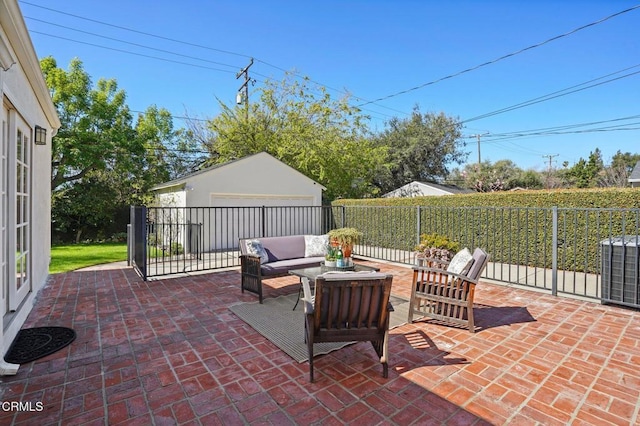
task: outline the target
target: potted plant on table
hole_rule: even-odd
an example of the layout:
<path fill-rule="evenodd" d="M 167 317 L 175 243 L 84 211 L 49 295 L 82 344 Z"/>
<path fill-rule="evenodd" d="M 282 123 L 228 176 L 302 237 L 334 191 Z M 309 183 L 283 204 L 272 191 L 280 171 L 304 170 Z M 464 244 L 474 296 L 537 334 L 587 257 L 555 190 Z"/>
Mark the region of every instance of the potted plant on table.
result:
<path fill-rule="evenodd" d="M 325 256 L 325 266 L 330 267 L 336 267 L 336 263 L 337 257 L 338 247 L 332 246 L 330 243 L 327 248 L 327 252 Z"/>
<path fill-rule="evenodd" d="M 416 263 L 420 266 L 429 266 L 438 267 L 438 261 L 450 262 L 453 257 L 460 249 L 460 244 L 457 242 L 450 239 L 446 236 L 440 235 L 436 233 L 430 234 L 421 234 L 421 239 L 419 244 L 415 246 L 414 250 L 416 257 Z"/>
<path fill-rule="evenodd" d="M 328 234 L 331 244 L 341 247 L 345 257 L 350 258 L 354 245 L 358 243 L 362 237 L 363 233 L 354 228 L 345 227 L 331 230 Z"/>

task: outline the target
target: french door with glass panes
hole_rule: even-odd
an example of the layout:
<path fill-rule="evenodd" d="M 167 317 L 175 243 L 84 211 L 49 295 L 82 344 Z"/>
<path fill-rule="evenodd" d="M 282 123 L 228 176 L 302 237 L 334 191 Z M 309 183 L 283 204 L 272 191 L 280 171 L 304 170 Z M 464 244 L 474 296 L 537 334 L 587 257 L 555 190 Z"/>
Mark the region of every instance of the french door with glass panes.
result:
<path fill-rule="evenodd" d="M 0 217 L 0 242 L 2 247 L 0 251 L 0 274 L 2 278 L 3 308 L 4 312 L 15 311 L 20 305 L 31 289 L 31 150 L 30 129 L 16 111 L 6 101 L 3 106 L 2 123 L 2 133 L 0 143 Z"/>

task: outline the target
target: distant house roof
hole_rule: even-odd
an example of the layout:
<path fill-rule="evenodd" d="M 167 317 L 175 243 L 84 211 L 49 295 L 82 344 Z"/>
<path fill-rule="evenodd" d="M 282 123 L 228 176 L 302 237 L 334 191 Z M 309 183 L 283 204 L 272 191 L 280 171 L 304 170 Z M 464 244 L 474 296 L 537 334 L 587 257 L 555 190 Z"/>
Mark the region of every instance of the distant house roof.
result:
<path fill-rule="evenodd" d="M 426 182 L 414 181 L 383 195 L 383 197 L 404 197 L 427 196 L 449 195 L 471 193 L 475 192 L 475 191 L 463 188 L 453 185 L 440 184 L 432 182 Z"/>
<path fill-rule="evenodd" d="M 639 160 L 636 164 L 629 177 L 628 179 L 629 183 L 640 182 L 640 162 Z"/>

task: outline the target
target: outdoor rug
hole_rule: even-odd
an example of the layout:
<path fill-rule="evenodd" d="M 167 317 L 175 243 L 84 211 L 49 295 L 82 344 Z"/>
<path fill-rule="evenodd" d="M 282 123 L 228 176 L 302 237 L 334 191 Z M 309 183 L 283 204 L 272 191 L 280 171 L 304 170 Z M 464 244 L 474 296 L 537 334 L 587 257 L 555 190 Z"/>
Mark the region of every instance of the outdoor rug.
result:
<path fill-rule="evenodd" d="M 295 293 L 289 295 L 272 298 L 265 298 L 262 304 L 255 302 L 237 304 L 230 307 L 231 311 L 298 362 L 304 362 L 308 360 L 308 353 L 306 344 L 304 340 L 304 315 L 301 301 L 293 312 L 293 309 L 299 294 Z M 408 316 L 408 301 L 391 295 L 390 301 L 394 309 L 390 317 L 390 328 L 394 328 L 406 323 Z M 331 342 L 329 343 L 315 343 L 314 348 L 314 356 L 328 353 L 346 346 L 355 342 Z"/>
<path fill-rule="evenodd" d="M 67 346 L 76 338 L 76 334 L 74 330 L 66 327 L 39 327 L 33 328 L 21 329 L 12 343 L 4 358 L 5 362 L 16 364 L 24 364 L 49 355 Z"/>

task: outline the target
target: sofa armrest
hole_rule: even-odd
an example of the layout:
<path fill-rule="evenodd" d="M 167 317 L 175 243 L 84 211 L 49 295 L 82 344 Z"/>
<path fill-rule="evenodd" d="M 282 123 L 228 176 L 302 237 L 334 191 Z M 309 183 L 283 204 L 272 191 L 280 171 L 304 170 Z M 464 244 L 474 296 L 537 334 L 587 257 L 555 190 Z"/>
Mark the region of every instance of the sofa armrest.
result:
<path fill-rule="evenodd" d="M 258 294 L 260 303 L 262 303 L 262 274 L 260 260 L 259 256 L 250 254 L 240 255 L 241 265 L 241 288 L 242 292 L 247 291 Z"/>
<path fill-rule="evenodd" d="M 240 256 L 241 266 L 241 271 L 243 275 L 261 276 L 261 270 L 260 265 L 261 267 L 260 257 L 254 254 L 245 254 Z"/>

